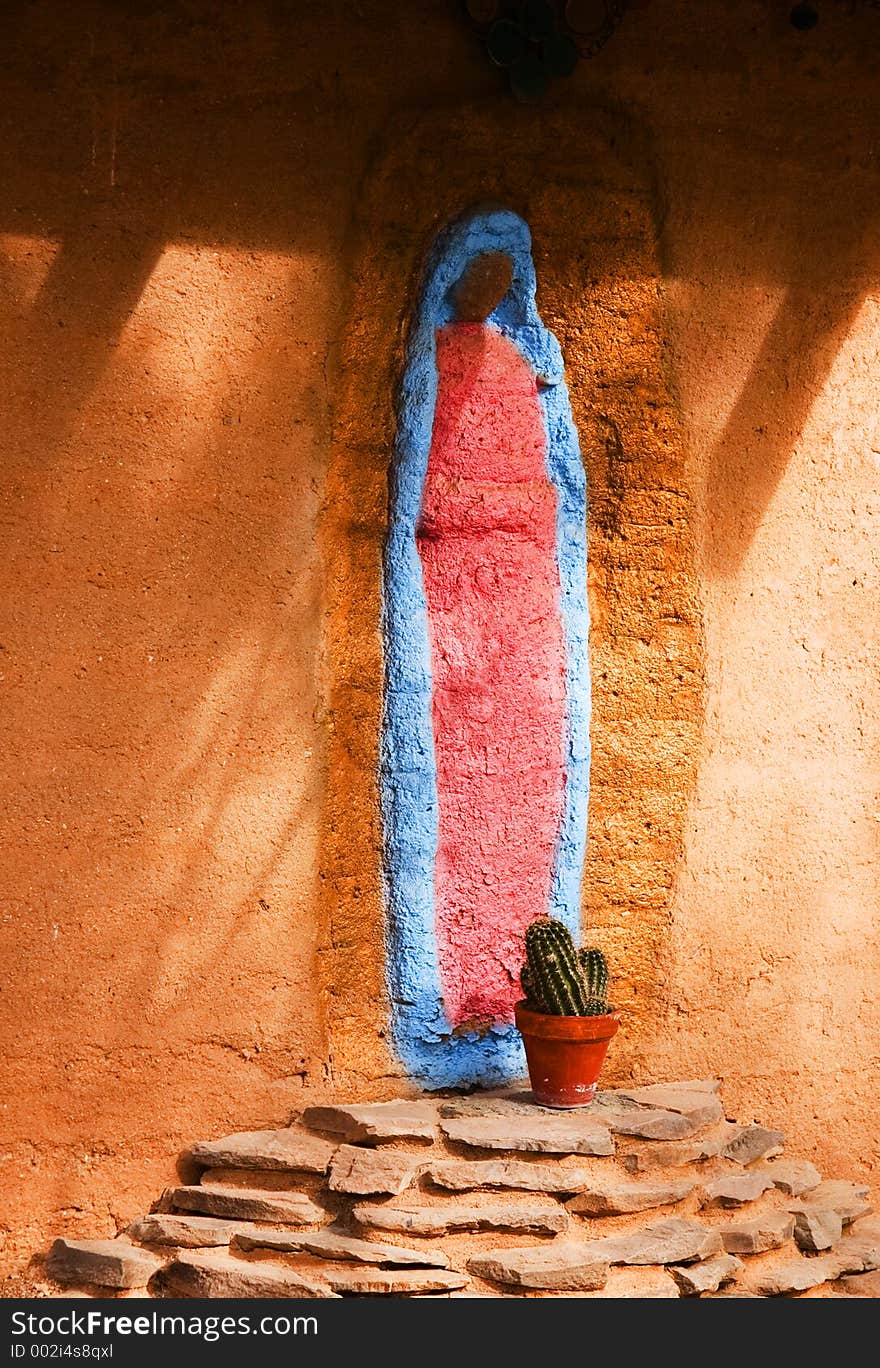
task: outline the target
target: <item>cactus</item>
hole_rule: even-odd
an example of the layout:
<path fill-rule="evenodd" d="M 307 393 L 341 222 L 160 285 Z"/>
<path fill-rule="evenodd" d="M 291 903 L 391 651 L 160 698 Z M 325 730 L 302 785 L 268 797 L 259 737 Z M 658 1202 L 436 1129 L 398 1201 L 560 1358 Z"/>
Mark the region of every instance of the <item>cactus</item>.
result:
<path fill-rule="evenodd" d="M 547 1013 L 554 1015 L 584 1015 L 588 996 L 570 933 L 563 923 L 550 918 L 540 918 L 529 925 L 526 934 L 527 965 L 539 1000 Z"/>
<path fill-rule="evenodd" d="M 573 1016 L 603 1015 L 610 1010 L 607 1003 L 608 967 L 604 955 L 597 949 L 575 950 L 570 932 L 562 922 L 548 917 L 540 917 L 529 925 L 526 932 L 526 948 L 527 960 L 521 971 L 521 983 L 528 1003 L 535 1009 L 550 1015 Z"/>
<path fill-rule="evenodd" d="M 607 997 L 609 975 L 607 961 L 601 950 L 594 948 L 579 950 L 578 956 L 588 993 L 591 998 L 598 999 L 604 1003 Z"/>

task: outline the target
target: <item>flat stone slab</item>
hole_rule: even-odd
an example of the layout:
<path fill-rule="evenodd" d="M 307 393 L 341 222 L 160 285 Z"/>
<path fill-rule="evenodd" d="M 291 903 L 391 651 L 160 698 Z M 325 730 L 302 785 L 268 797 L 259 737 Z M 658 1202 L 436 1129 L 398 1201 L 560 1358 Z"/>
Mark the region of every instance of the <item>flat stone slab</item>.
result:
<path fill-rule="evenodd" d="M 426 1171 L 432 1184 L 456 1192 L 483 1189 L 514 1190 L 563 1194 L 570 1194 L 580 1191 L 590 1184 L 592 1176 L 586 1169 L 566 1166 L 560 1163 L 534 1163 L 514 1159 L 458 1160 L 453 1159 L 433 1163 Z"/>
<path fill-rule="evenodd" d="M 702 1128 L 702 1124 L 681 1113 L 639 1103 L 619 1093 L 599 1092 L 591 1113 L 618 1134 L 660 1141 L 677 1140 L 693 1136 Z"/>
<path fill-rule="evenodd" d="M 745 1266 L 742 1261 L 733 1254 L 721 1253 L 701 1262 L 685 1266 L 671 1266 L 669 1270 L 683 1296 L 694 1296 L 717 1291 L 719 1287 L 734 1280 Z"/>
<path fill-rule="evenodd" d="M 701 1205 L 705 1207 L 734 1208 L 755 1201 L 775 1185 L 765 1173 L 757 1171 L 749 1171 L 741 1173 L 725 1174 L 706 1184 L 700 1191 Z"/>
<path fill-rule="evenodd" d="M 727 1124 L 723 1124 L 708 1133 L 699 1137 L 667 1142 L 654 1141 L 631 1148 L 621 1159 L 624 1168 L 631 1173 L 649 1172 L 654 1169 L 685 1166 L 716 1157 L 728 1141 L 740 1128 Z"/>
<path fill-rule="evenodd" d="M 709 1258 L 723 1250 L 719 1232 L 693 1219 L 672 1217 L 648 1225 L 639 1230 L 591 1241 L 590 1248 L 613 1264 L 684 1264 Z"/>
<path fill-rule="evenodd" d="M 689 1195 L 695 1189 L 695 1180 L 687 1178 L 650 1181 L 610 1181 L 599 1184 L 595 1183 L 566 1203 L 567 1210 L 574 1214 L 598 1217 L 638 1212 L 676 1203 Z"/>
<path fill-rule="evenodd" d="M 338 1135 L 349 1142 L 380 1143 L 384 1141 L 403 1140 L 433 1141 L 436 1133 L 437 1109 L 435 1103 L 419 1100 L 415 1101 L 392 1101 L 380 1103 L 309 1107 L 303 1112 L 302 1122 L 313 1129 Z"/>
<path fill-rule="evenodd" d="M 772 1269 L 749 1277 L 744 1289 L 753 1295 L 769 1297 L 784 1295 L 809 1290 L 830 1280 L 833 1274 L 831 1269 L 822 1258 L 807 1258 L 800 1256 Z"/>
<path fill-rule="evenodd" d="M 789 1204 L 789 1210 L 796 1212 L 818 1208 L 829 1208 L 838 1213 L 845 1226 L 870 1213 L 872 1209 L 869 1199 L 869 1188 L 862 1184 L 841 1180 L 824 1181 L 811 1190 L 807 1201 L 802 1204 Z"/>
<path fill-rule="evenodd" d="M 880 1298 L 880 1271 L 854 1274 L 843 1277 L 835 1284 L 837 1289 L 847 1295 L 876 1298 Z"/>
<path fill-rule="evenodd" d="M 602 1100 L 615 1098 L 628 1100 L 644 1106 L 683 1115 L 696 1126 L 703 1127 L 720 1123 L 724 1118 L 723 1106 L 717 1093 L 716 1080 L 706 1080 L 706 1087 L 687 1084 L 658 1084 L 630 1089 L 617 1089 L 600 1094 Z"/>
<path fill-rule="evenodd" d="M 162 1296 L 215 1298 L 226 1297 L 270 1298 L 309 1297 L 332 1297 L 336 1295 L 327 1282 L 315 1276 L 265 1261 L 248 1263 L 229 1254 L 200 1250 L 184 1251 L 161 1271 L 155 1281 L 157 1289 Z"/>
<path fill-rule="evenodd" d="M 304 1252 L 326 1260 L 361 1263 L 378 1266 L 448 1268 L 449 1257 L 441 1251 L 412 1249 L 401 1246 L 368 1241 L 339 1232 L 325 1229 L 310 1233 L 267 1230 L 261 1232 L 252 1227 L 242 1229 L 233 1236 L 233 1246 L 242 1250 L 271 1249 L 280 1252 Z"/>
<path fill-rule="evenodd" d="M 194 1248 L 227 1246 L 233 1235 L 245 1230 L 255 1229 L 259 1234 L 259 1227 L 233 1220 L 216 1217 L 191 1215 L 187 1216 L 162 1213 L 153 1213 L 137 1220 L 125 1232 L 134 1241 L 149 1244 L 168 1245 L 184 1248 Z"/>
<path fill-rule="evenodd" d="M 779 1158 L 762 1165 L 758 1171 L 766 1175 L 777 1189 L 787 1195 L 798 1197 L 817 1187 L 823 1181 L 818 1170 L 811 1162 Z"/>
<path fill-rule="evenodd" d="M 744 1125 L 739 1128 L 720 1152 L 722 1156 L 744 1166 L 753 1162 L 780 1153 L 784 1145 L 784 1135 L 780 1132 L 757 1125 Z"/>
<path fill-rule="evenodd" d="M 531 1093 L 520 1091 L 451 1100 L 440 1105 L 440 1115 L 443 1120 L 466 1117 L 470 1118 L 507 1117 L 530 1123 L 533 1130 L 561 1119 L 591 1118 L 620 1133 L 654 1139 L 675 1139 L 695 1134 L 702 1124 L 685 1115 L 635 1101 L 620 1091 L 599 1092 L 593 1104 L 561 1117 L 558 1110 L 542 1107 L 534 1102 Z M 721 1106 L 715 1098 L 708 1102 L 704 1093 L 681 1091 L 682 1106 L 690 1097 L 695 1115 L 703 1107 L 713 1112 Z"/>
<path fill-rule="evenodd" d="M 423 1161 L 414 1156 L 391 1149 L 358 1147 L 354 1145 L 343 1144 L 337 1150 L 330 1167 L 329 1188 L 334 1191 L 360 1195 L 380 1194 L 397 1195 L 410 1186 L 424 1167 Z"/>
<path fill-rule="evenodd" d="M 531 1203 L 515 1204 L 511 1202 L 487 1205 L 447 1204 L 430 1207 L 417 1206 L 360 1204 L 354 1208 L 354 1218 L 362 1226 L 396 1233 L 435 1236 L 457 1231 L 480 1231 L 489 1230 L 530 1232 L 554 1235 L 567 1229 L 569 1222 L 568 1214 L 563 1207 Z"/>
<path fill-rule="evenodd" d="M 131 1289 L 145 1287 L 153 1275 L 163 1266 L 164 1259 L 150 1252 L 136 1247 L 123 1239 L 75 1240 L 60 1238 L 54 1242 L 47 1260 L 46 1269 L 49 1276 L 56 1282 L 89 1284 L 116 1289 Z"/>
<path fill-rule="evenodd" d="M 812 1256 L 799 1255 L 772 1269 L 762 1271 L 748 1279 L 746 1287 L 759 1296 L 777 1296 L 807 1290 L 842 1277 L 880 1269 L 880 1227 L 860 1222 L 862 1230 L 844 1236 L 836 1248 L 826 1253 Z"/>
<path fill-rule="evenodd" d="M 794 1239 L 799 1249 L 806 1253 L 816 1254 L 833 1248 L 841 1238 L 843 1227 L 842 1217 L 832 1207 L 802 1207 L 794 1216 Z"/>
<path fill-rule="evenodd" d="M 463 1117 L 512 1116 L 541 1122 L 560 1117 L 560 1110 L 543 1106 L 535 1101 L 532 1092 L 519 1088 L 494 1092 L 478 1092 L 468 1096 L 456 1097 L 442 1100 L 439 1105 L 440 1119 Z M 587 1108 L 577 1108 L 575 1114 L 579 1116 L 586 1112 Z"/>
<path fill-rule="evenodd" d="M 228 1218 L 294 1225 L 314 1224 L 326 1220 L 326 1213 L 303 1193 L 205 1185 L 176 1187 L 168 1193 L 171 1206 L 189 1211 Z"/>
<path fill-rule="evenodd" d="M 448 1140 L 474 1148 L 495 1149 L 513 1151 L 606 1156 L 614 1153 L 614 1142 L 607 1126 L 589 1114 L 581 1112 L 564 1116 L 535 1109 L 537 1116 L 498 1113 L 445 1118 L 441 1119 L 441 1129 Z"/>
<path fill-rule="evenodd" d="M 345 1267 L 328 1267 L 325 1277 L 336 1294 L 356 1295 L 403 1296 L 434 1294 L 459 1290 L 468 1285 L 468 1276 L 457 1272 L 435 1269 L 408 1268 L 404 1269 L 386 1269 L 351 1266 Z"/>
<path fill-rule="evenodd" d="M 820 1256 L 833 1261 L 837 1259 L 839 1263 L 837 1276 L 853 1273 L 874 1271 L 880 1267 L 880 1221 L 874 1218 L 857 1220 L 845 1233 L 836 1249 L 829 1254 Z M 860 1261 L 860 1267 L 856 1267 L 856 1260 Z"/>
<path fill-rule="evenodd" d="M 274 1171 L 303 1171 L 323 1174 L 327 1171 L 338 1144 L 296 1126 L 282 1129 L 235 1133 L 215 1141 L 201 1142 L 194 1145 L 190 1151 L 192 1159 L 208 1168 L 234 1168 Z"/>
<path fill-rule="evenodd" d="M 794 1218 L 789 1213 L 772 1210 L 761 1214 L 749 1220 L 718 1227 L 725 1251 L 736 1254 L 752 1254 L 765 1252 L 780 1247 L 792 1238 L 794 1227 Z"/>
<path fill-rule="evenodd" d="M 469 1271 L 476 1276 L 490 1281 L 524 1289 L 565 1291 L 594 1290 L 604 1287 L 609 1273 L 608 1262 L 592 1253 L 585 1242 L 555 1241 L 548 1245 L 498 1249 L 471 1257 L 467 1265 Z"/>

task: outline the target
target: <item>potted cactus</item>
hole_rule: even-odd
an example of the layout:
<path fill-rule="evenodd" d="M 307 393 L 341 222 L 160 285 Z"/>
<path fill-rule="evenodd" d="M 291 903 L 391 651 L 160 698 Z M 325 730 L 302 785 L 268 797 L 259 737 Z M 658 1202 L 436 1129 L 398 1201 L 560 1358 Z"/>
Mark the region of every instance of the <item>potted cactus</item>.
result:
<path fill-rule="evenodd" d="M 618 1029 L 620 1014 L 607 1004 L 608 968 L 604 955 L 597 949 L 576 950 L 566 925 L 551 917 L 542 917 L 531 923 L 526 932 L 526 962 L 520 975 L 525 999 L 515 1005 L 515 1022 L 523 1038 L 533 1093 L 540 1104 L 556 1108 L 570 1108 L 591 1104 L 610 1041 Z"/>

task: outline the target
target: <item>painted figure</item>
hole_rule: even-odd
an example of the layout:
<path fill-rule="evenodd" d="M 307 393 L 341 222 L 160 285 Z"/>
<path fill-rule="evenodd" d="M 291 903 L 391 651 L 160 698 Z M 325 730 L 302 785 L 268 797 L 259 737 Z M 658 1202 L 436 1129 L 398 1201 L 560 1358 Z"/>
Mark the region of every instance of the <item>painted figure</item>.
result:
<path fill-rule="evenodd" d="M 556 546 L 557 497 L 546 467 L 546 439 L 535 371 L 511 340 L 484 322 L 510 287 L 511 258 L 495 253 L 473 262 L 452 293 L 456 320 L 439 331 L 436 339 L 437 391 L 431 444 L 416 537 L 421 559 L 431 653 L 432 717 L 438 805 L 438 840 L 434 872 L 435 918 L 441 990 L 447 1015 L 454 1027 L 512 1021 L 526 925 L 548 906 L 564 797 L 565 655 Z"/>
<path fill-rule="evenodd" d="M 389 971 L 393 1037 L 406 1066 L 428 1086 L 498 1081 L 522 1071 L 519 1038 L 511 1025 L 526 925 L 541 912 L 561 916 L 577 933 L 588 792 L 589 686 L 587 652 L 585 483 L 556 341 L 537 317 L 528 229 L 516 215 L 494 210 L 456 223 L 440 240 L 428 269 L 401 386 L 385 567 L 385 698 L 381 774 L 385 844 Z"/>

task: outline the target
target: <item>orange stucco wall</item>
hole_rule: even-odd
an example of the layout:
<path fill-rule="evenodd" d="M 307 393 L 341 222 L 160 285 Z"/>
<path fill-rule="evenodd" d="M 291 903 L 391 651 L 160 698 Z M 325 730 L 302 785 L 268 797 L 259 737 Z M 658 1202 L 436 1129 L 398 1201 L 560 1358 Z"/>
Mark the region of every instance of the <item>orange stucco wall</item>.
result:
<path fill-rule="evenodd" d="M 510 104 L 453 5 L 101 4 L 71 5 L 10 5 L 0 145 L 0 381 L 4 393 L 0 663 L 3 690 L 1 1230 L 13 1265 L 58 1231 L 110 1232 L 172 1173 L 174 1152 L 194 1136 L 276 1119 L 330 1087 L 377 1097 L 404 1086 L 385 1040 L 375 772 L 379 679 L 378 578 L 394 381 L 409 290 L 435 224 L 485 192 L 506 196 L 533 225 L 542 314 L 562 342 L 594 501 L 590 533 L 595 757 L 584 912 L 611 953 L 629 1026 L 611 1067 L 622 1077 L 718 1071 L 738 1112 L 783 1125 L 796 1148 L 845 1174 L 877 1174 L 879 735 L 878 722 L 880 256 L 876 243 L 879 16 L 830 5 L 812 35 L 795 34 L 781 5 L 659 0 L 631 12 L 610 45 L 533 111 Z"/>

